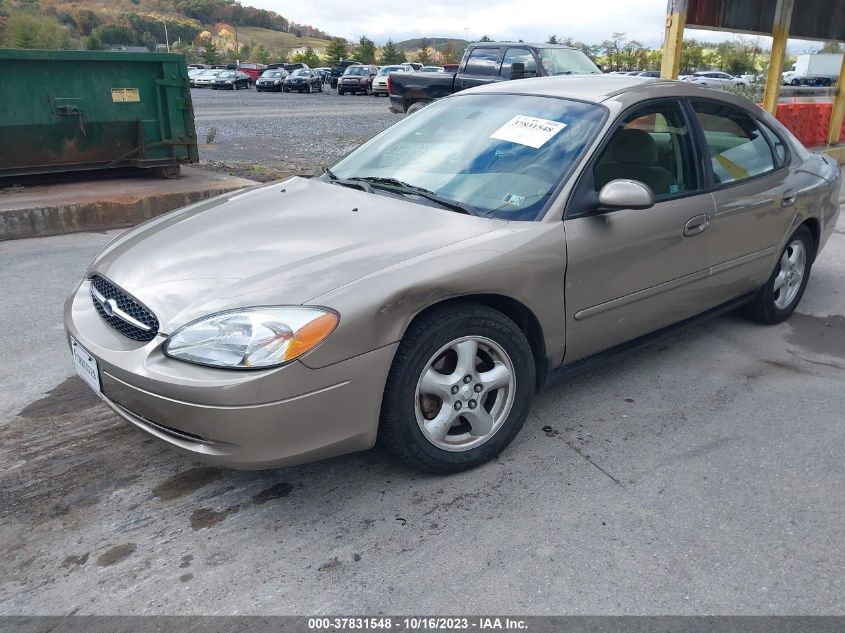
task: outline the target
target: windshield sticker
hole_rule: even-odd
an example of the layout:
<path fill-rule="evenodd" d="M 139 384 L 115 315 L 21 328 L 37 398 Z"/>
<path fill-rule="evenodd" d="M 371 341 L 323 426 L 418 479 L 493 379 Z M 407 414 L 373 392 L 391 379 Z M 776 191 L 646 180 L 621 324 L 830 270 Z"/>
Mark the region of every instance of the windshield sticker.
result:
<path fill-rule="evenodd" d="M 519 196 L 512 194 L 506 194 L 503 199 L 503 202 L 508 205 L 515 206 L 521 206 L 525 200 L 525 196 Z"/>
<path fill-rule="evenodd" d="M 519 144 L 538 149 L 566 127 L 567 124 L 549 120 L 522 115 L 517 115 L 492 134 L 490 138 Z"/>

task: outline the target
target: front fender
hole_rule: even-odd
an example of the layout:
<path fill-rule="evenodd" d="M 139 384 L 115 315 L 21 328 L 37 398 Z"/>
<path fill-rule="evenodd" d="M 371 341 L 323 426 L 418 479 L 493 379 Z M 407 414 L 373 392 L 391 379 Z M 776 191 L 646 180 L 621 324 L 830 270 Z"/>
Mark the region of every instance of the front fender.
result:
<path fill-rule="evenodd" d="M 439 249 L 390 267 L 314 298 L 307 303 L 325 305 L 338 311 L 341 317 L 338 328 L 325 343 L 301 360 L 310 367 L 319 368 L 400 341 L 412 320 L 422 311 L 448 300 L 476 295 L 496 295 L 510 298 L 524 305 L 536 318 L 541 327 L 549 362 L 555 367 L 562 362 L 565 342 L 564 287 L 566 260 L 565 236 L 562 223 L 511 222 L 498 230 Z"/>

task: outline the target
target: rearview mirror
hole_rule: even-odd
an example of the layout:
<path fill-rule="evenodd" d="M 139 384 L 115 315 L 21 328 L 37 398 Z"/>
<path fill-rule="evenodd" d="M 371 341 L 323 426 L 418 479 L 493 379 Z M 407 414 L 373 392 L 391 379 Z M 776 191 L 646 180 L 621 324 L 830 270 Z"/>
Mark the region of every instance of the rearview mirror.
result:
<path fill-rule="evenodd" d="M 599 194 L 599 204 L 603 207 L 615 209 L 646 209 L 655 205 L 654 194 L 649 186 L 639 181 L 627 179 L 617 179 L 609 182 L 602 188 Z"/>
<path fill-rule="evenodd" d="M 521 79 L 525 78 L 525 74 L 524 63 L 520 62 L 514 62 L 511 66 L 511 72 L 510 76 L 511 80 L 517 79 Z"/>

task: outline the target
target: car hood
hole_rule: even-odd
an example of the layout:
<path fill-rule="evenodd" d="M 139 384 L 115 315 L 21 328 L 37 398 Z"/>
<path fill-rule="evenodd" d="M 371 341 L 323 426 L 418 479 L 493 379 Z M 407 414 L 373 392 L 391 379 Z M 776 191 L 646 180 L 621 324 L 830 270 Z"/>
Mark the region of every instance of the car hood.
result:
<path fill-rule="evenodd" d="M 476 237 L 505 225 L 505 221 L 466 215 L 385 195 L 373 194 L 312 179 L 294 178 L 283 183 L 255 188 L 205 201 L 155 219 L 124 233 L 105 247 L 89 268 L 88 276 L 100 274 L 124 289 L 156 313 L 164 335 L 192 320 L 220 310 L 259 305 L 297 305 L 367 275 L 456 242 Z"/>

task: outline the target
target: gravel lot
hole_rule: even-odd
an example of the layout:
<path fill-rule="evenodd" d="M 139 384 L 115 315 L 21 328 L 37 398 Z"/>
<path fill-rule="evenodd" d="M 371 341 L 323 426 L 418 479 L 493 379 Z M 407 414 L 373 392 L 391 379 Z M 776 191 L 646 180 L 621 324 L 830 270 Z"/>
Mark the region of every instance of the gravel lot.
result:
<path fill-rule="evenodd" d="M 326 166 L 402 118 L 388 111 L 389 101 L 386 97 L 346 95 L 340 96 L 326 85 L 323 93 L 308 94 L 290 93 L 259 93 L 254 90 L 236 92 L 192 89 L 201 162 L 204 167 L 223 170 L 233 174 L 266 181 L 298 173 L 311 175 L 322 166 Z M 214 143 L 205 143 L 213 129 Z"/>

